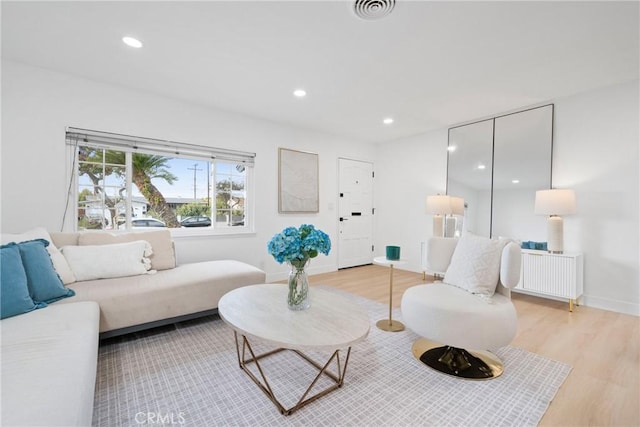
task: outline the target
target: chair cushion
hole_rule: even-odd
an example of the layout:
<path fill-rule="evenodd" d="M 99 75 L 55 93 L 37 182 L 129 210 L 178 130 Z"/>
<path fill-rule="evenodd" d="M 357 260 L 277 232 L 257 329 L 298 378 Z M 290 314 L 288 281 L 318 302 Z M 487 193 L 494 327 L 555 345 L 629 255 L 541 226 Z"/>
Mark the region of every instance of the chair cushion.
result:
<path fill-rule="evenodd" d="M 496 293 L 491 300 L 487 301 L 460 288 L 440 282 L 431 284 L 414 286 L 406 290 L 401 301 L 402 318 L 407 327 L 419 335 L 440 343 L 470 350 L 490 350 L 499 348 L 509 344 L 515 336 L 517 329 L 517 318 L 515 308 L 509 298 Z"/>
<path fill-rule="evenodd" d="M 499 279 L 502 250 L 509 240 L 495 240 L 467 233 L 459 241 L 451 258 L 451 262 L 445 274 L 444 282 L 461 288 L 475 294 L 490 296 L 494 294 Z"/>

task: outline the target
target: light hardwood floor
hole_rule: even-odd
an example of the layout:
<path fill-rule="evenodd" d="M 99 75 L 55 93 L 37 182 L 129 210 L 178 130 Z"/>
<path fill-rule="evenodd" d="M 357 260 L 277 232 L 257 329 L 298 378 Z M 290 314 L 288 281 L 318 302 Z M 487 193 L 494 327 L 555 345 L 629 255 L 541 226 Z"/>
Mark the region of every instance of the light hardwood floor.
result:
<path fill-rule="evenodd" d="M 573 369 L 542 419 L 540 426 L 640 426 L 640 318 L 592 308 L 580 306 L 569 312 L 567 303 L 513 293 L 512 298 L 518 314 L 518 333 L 511 345 L 571 365 Z M 326 285 L 373 300 L 389 304 L 389 268 L 371 265 L 310 276 L 311 285 Z M 426 276 L 427 280 L 423 280 L 423 275 L 396 269 L 394 273 L 394 285 L 393 306 L 399 307 L 403 292 L 410 286 L 433 281 L 432 276 Z"/>

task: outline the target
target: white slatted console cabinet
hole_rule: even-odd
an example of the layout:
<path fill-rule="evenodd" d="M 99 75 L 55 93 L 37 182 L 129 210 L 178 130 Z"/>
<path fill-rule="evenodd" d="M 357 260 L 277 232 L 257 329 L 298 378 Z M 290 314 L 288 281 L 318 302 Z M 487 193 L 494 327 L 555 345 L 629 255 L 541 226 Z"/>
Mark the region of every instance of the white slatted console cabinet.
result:
<path fill-rule="evenodd" d="M 573 312 L 573 306 L 583 294 L 583 255 L 579 253 L 569 253 L 555 254 L 544 251 L 528 250 L 522 249 L 522 262 L 521 279 L 514 291 L 545 297 L 550 297 L 556 299 L 569 299 L 569 310 Z"/>

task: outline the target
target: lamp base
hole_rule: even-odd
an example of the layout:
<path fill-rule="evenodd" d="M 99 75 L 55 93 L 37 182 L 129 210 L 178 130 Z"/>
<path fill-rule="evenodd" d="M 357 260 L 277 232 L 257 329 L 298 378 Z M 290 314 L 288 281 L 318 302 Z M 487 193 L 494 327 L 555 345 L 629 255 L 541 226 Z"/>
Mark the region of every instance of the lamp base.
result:
<path fill-rule="evenodd" d="M 553 253 L 563 253 L 563 219 L 559 216 L 551 215 L 553 216 L 549 216 L 547 223 L 547 229 L 548 239 L 547 248 L 548 252 Z"/>
<path fill-rule="evenodd" d="M 436 237 L 443 237 L 444 235 L 443 220 L 443 216 L 438 214 L 437 214 L 433 216 L 433 236 Z"/>

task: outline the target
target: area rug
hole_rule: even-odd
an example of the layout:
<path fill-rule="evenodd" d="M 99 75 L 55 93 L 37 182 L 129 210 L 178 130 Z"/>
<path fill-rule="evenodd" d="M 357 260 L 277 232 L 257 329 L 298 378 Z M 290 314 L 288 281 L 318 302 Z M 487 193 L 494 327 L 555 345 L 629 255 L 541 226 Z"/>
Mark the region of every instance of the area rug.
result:
<path fill-rule="evenodd" d="M 504 375 L 489 381 L 472 381 L 453 378 L 427 368 L 412 356 L 411 345 L 418 336 L 407 330 L 395 333 L 381 331 L 375 327 L 375 321 L 388 317 L 388 306 L 336 290 L 369 312 L 371 323 L 370 335 L 352 348 L 344 385 L 288 416 L 281 415 L 273 404 L 238 366 L 233 332 L 219 317 L 213 316 L 103 341 L 100 347 L 93 419 L 94 426 L 180 425 L 189 426 L 265 426 L 270 425 L 355 426 L 534 426 L 538 424 L 551 401 L 571 370 L 571 366 L 513 347 L 505 347 L 496 352 L 505 365 Z M 276 395 L 286 407 L 292 406 L 308 385 L 314 374 L 303 360 L 289 351 L 264 360 L 264 368 Z M 318 360 L 326 360 L 330 354 L 310 354 Z M 395 310 L 394 318 L 402 321 L 400 310 Z"/>

